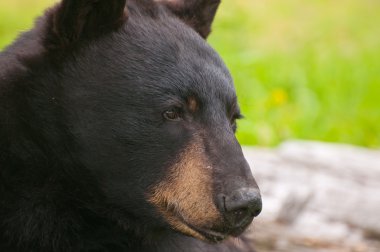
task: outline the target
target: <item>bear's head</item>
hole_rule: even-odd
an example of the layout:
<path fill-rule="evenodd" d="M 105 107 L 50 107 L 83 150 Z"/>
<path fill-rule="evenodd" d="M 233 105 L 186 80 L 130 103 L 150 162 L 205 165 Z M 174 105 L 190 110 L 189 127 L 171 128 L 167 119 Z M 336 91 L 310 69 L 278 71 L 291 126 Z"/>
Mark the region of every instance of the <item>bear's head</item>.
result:
<path fill-rule="evenodd" d="M 205 41 L 220 0 L 89 0 L 65 0 L 48 11 L 42 39 L 49 64 L 45 64 L 44 82 L 50 91 L 53 106 L 59 107 L 60 117 L 77 147 L 72 154 L 94 180 L 98 189 L 104 197 L 105 212 L 127 229 L 131 225 L 148 227 L 152 230 L 172 230 L 201 239 L 215 242 L 241 234 L 261 210 L 261 199 L 259 190 L 240 146 L 235 136 L 236 122 L 241 116 L 231 76 L 220 57 Z"/>

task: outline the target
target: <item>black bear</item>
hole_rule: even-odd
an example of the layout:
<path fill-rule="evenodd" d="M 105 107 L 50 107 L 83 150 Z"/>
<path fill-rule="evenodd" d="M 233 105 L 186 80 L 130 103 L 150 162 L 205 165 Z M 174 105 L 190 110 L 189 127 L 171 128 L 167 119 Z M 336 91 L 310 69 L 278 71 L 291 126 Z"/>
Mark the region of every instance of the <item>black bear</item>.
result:
<path fill-rule="evenodd" d="M 244 242 L 229 237 L 239 237 L 261 210 L 260 192 L 235 137 L 236 120 L 241 117 L 231 77 L 220 57 L 205 41 L 220 0 L 63 0 L 38 19 L 33 29 L 23 34 L 0 54 L 0 252 L 34 251 L 250 251 Z"/>

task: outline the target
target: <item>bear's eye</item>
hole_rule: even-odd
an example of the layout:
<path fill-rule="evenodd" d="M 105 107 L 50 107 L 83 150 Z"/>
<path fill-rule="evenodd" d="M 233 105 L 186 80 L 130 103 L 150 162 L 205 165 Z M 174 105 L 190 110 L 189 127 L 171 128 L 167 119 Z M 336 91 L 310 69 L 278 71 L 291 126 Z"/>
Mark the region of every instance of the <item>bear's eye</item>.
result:
<path fill-rule="evenodd" d="M 231 123 L 231 125 L 233 132 L 236 132 L 237 128 L 236 119 L 234 119 Z"/>
<path fill-rule="evenodd" d="M 168 110 L 163 113 L 163 117 L 167 120 L 173 121 L 177 121 L 181 119 L 180 113 L 178 109 L 170 109 L 172 110 Z"/>
<path fill-rule="evenodd" d="M 237 114 L 234 114 L 231 120 L 231 126 L 234 132 L 236 132 L 237 128 L 237 122 L 235 122 L 239 119 L 242 119 L 243 117 L 244 116 L 239 113 L 235 113 Z"/>

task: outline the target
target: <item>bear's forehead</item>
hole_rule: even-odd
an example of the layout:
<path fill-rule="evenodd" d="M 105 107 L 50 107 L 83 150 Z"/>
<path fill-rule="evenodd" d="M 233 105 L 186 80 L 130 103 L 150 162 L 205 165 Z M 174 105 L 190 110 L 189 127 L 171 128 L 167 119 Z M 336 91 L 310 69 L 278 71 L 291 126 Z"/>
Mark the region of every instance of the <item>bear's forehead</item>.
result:
<path fill-rule="evenodd" d="M 183 93 L 195 93 L 201 98 L 207 99 L 209 97 L 216 96 L 220 97 L 227 96 L 233 96 L 228 98 L 234 98 L 235 94 L 232 78 L 227 68 L 221 58 L 210 45 L 193 30 L 175 18 L 169 17 L 162 18 L 157 22 L 153 20 L 154 26 L 151 19 L 146 19 L 146 23 L 143 27 L 142 32 L 135 37 L 139 41 L 143 41 L 143 43 L 132 43 L 133 46 L 138 46 L 143 57 L 142 64 L 143 69 L 153 74 L 149 76 L 157 76 L 156 88 L 168 89 L 175 93 L 177 90 Z M 136 28 L 141 27 L 142 23 L 139 19 L 136 19 Z M 126 41 L 125 45 L 130 46 L 131 44 Z M 135 24 L 131 19 L 131 25 Z"/>
<path fill-rule="evenodd" d="M 168 97 L 173 96 L 182 96 L 194 95 L 202 100 L 208 100 L 216 97 L 226 100 L 232 100 L 236 97 L 231 76 L 225 65 L 217 53 L 208 45 L 206 41 L 190 28 L 174 17 L 170 16 L 163 16 L 159 18 L 155 18 L 138 15 L 131 15 L 128 21 L 122 29 L 112 35 L 96 40 L 77 57 L 77 62 L 80 67 L 70 67 L 82 72 L 75 75 L 85 78 L 92 78 L 91 74 L 99 82 L 116 82 L 124 87 L 126 91 L 135 92 L 139 90 L 153 94 L 159 93 L 164 94 Z"/>

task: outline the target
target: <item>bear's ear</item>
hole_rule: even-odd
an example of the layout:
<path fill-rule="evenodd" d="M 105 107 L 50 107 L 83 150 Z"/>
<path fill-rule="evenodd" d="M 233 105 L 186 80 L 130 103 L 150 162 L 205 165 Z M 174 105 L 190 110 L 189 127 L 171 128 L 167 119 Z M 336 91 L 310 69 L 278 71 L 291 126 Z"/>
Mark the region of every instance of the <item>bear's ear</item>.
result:
<path fill-rule="evenodd" d="M 119 28 L 127 20 L 126 4 L 126 0 L 64 0 L 53 9 L 52 10 L 49 31 L 50 35 L 49 42 L 54 44 L 57 46 L 67 46 L 79 40 L 92 38 Z"/>
<path fill-rule="evenodd" d="M 158 0 L 156 1 L 166 6 L 176 15 L 200 34 L 203 38 L 207 38 L 211 31 L 211 26 L 218 7 L 221 1 L 219 0 Z"/>

